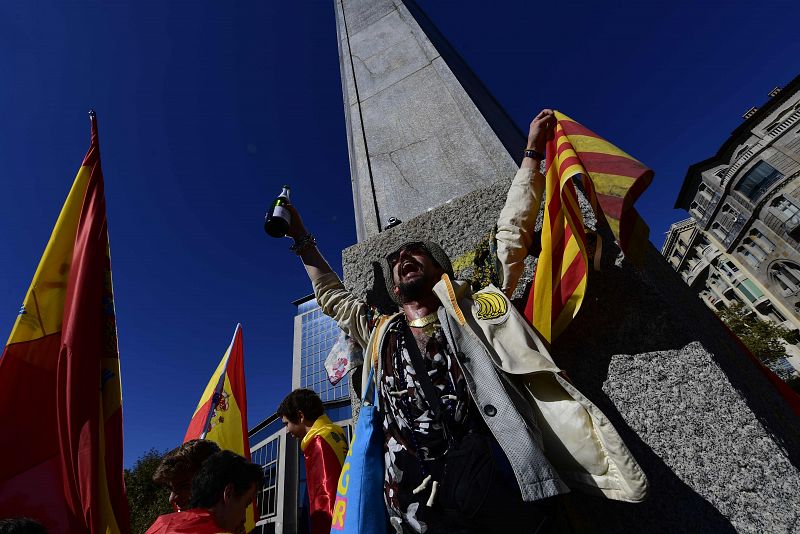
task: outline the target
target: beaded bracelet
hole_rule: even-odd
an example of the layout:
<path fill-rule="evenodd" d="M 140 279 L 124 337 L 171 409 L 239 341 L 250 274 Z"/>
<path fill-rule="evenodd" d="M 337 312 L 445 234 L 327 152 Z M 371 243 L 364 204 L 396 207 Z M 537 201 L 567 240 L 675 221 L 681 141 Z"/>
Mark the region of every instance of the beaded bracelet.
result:
<path fill-rule="evenodd" d="M 316 246 L 316 239 L 313 235 L 309 233 L 304 235 L 299 238 L 289 247 L 291 251 L 298 255 L 307 249 Z"/>

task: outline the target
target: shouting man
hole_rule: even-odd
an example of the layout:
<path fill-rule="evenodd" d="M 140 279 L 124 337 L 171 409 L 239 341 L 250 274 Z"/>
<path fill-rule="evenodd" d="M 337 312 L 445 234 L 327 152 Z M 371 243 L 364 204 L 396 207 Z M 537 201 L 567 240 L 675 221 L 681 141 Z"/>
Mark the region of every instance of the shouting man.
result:
<path fill-rule="evenodd" d="M 472 294 L 468 284 L 454 280 L 450 258 L 436 243 L 420 239 L 402 245 L 382 259 L 388 293 L 400 307 L 399 313 L 381 317 L 367 304 L 348 292 L 316 248 L 316 242 L 293 207 L 289 235 L 296 241 L 292 248 L 303 260 L 322 310 L 365 349 L 364 378 L 371 364 L 375 367 L 384 422 L 385 459 L 384 499 L 391 524 L 397 532 L 462 533 L 502 531 L 515 532 L 544 532 L 553 529 L 553 498 L 574 488 L 616 499 L 635 502 L 646 498 L 647 481 L 639 466 L 605 416 L 562 375 L 541 340 L 508 300 L 520 276 L 544 189 L 544 178 L 538 171 L 546 140 L 553 135 L 555 120 L 552 110 L 544 110 L 532 121 L 522 166 L 516 175 L 497 224 L 498 257 L 503 277 L 503 291 L 491 286 Z"/>

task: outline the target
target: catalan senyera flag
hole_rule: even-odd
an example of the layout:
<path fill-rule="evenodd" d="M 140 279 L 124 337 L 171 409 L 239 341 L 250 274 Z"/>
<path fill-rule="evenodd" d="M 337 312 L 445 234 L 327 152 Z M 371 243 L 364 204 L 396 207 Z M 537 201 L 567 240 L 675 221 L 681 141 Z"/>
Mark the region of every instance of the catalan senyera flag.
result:
<path fill-rule="evenodd" d="M 654 174 L 652 170 L 583 126 L 556 110 L 557 123 L 554 137 L 547 144 L 546 175 L 546 198 L 541 237 L 542 249 L 538 260 L 534 283 L 526 308 L 526 316 L 545 339 L 550 343 L 562 332 L 579 311 L 586 289 L 588 270 L 588 257 L 586 247 L 586 234 L 574 180 L 579 180 L 600 224 L 607 223 L 625 256 L 636 264 L 640 263 L 648 240 L 649 229 L 632 205 L 651 182 Z"/>
<path fill-rule="evenodd" d="M 248 432 L 246 390 L 245 384 L 242 327 L 238 323 L 232 340 L 204 391 L 191 420 L 184 439 L 184 443 L 193 439 L 206 439 L 216 442 L 222 449 L 229 450 L 251 460 Z M 247 533 L 255 527 L 255 504 L 247 509 L 246 522 Z"/>
<path fill-rule="evenodd" d="M 120 369 L 112 285 L 103 178 L 100 161 L 97 121 L 91 112 L 91 143 L 56 223 L 15 322 L 0 361 L 0 517 L 30 516 L 44 524 L 50 532 L 91 533 L 126 533 L 130 531 L 128 506 L 123 479 L 123 441 Z"/>

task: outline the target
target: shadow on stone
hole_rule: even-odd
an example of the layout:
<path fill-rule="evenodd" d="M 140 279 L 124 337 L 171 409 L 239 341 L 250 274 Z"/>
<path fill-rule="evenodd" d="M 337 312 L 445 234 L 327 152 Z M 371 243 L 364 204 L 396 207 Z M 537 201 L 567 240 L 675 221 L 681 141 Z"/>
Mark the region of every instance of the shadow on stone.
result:
<path fill-rule="evenodd" d="M 794 513 L 791 494 L 783 477 L 795 478 L 800 454 L 796 417 L 757 368 L 720 325 L 718 319 L 688 289 L 667 278 L 675 275 L 651 246 L 643 270 L 637 271 L 624 262 L 619 266 L 607 259 L 600 273 L 590 273 L 587 296 L 577 317 L 551 347 L 553 358 L 579 388 L 608 416 L 650 479 L 651 495 L 647 502 L 634 505 L 581 496 L 573 497 L 581 516 L 597 532 L 641 531 L 643 524 L 648 532 L 752 531 L 756 524 L 768 532 L 777 525 L 791 524 Z M 763 500 L 776 496 L 769 506 Z"/>
<path fill-rule="evenodd" d="M 737 531 L 731 524 L 713 505 L 681 480 L 636 433 L 629 428 L 615 409 L 611 407 L 606 398 L 606 402 L 597 402 L 615 426 L 646 473 L 650 484 L 650 496 L 644 503 L 626 503 L 574 492 L 568 496 L 566 514 L 572 530 L 578 533 L 613 533 L 636 532 L 661 533 L 695 533 L 699 532 L 732 533 Z"/>
<path fill-rule="evenodd" d="M 397 304 L 392 300 L 387 291 L 382 270 L 379 262 L 373 260 L 372 264 L 373 278 L 373 285 L 366 291 L 366 301 L 377 308 L 380 313 L 385 314 L 395 313 L 398 309 Z"/>
<path fill-rule="evenodd" d="M 606 254 L 602 272 L 590 272 L 587 294 L 579 314 L 553 345 L 552 354 L 558 365 L 565 369 L 581 390 L 590 395 L 602 393 L 609 376 L 609 367 L 613 358 L 635 359 L 654 352 L 670 356 L 662 363 L 648 367 L 630 366 L 643 374 L 636 381 L 652 378 L 656 381 L 672 380 L 674 388 L 685 388 L 710 364 L 715 363 L 766 429 L 782 447 L 790 460 L 796 467 L 800 466 L 800 438 L 797 431 L 797 418 L 754 364 L 720 325 L 719 321 L 687 287 L 674 283 L 674 273 L 654 248 L 649 247 L 643 270 L 635 270 L 626 261 L 619 266 L 613 264 L 613 254 Z M 697 407 L 679 391 L 671 390 L 660 393 L 684 401 L 686 411 L 696 411 Z M 686 359 L 707 358 L 696 370 L 681 365 Z M 683 377 L 675 375 L 678 368 L 694 373 Z M 642 384 L 630 383 L 625 386 L 636 389 Z M 692 317 L 693 321 L 685 321 L 683 317 Z M 708 407 L 716 412 L 720 406 Z"/>

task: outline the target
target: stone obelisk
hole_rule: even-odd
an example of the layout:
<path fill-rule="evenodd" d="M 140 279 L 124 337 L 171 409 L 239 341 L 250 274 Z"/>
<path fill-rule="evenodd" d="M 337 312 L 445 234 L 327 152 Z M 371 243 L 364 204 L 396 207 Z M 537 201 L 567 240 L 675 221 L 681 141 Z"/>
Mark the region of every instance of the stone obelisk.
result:
<path fill-rule="evenodd" d="M 383 0 L 336 3 L 340 59 L 350 157 L 358 242 L 380 233 L 391 216 L 405 221 L 503 177 L 513 176 L 515 164 L 508 150 L 519 151 L 526 141 L 521 131 L 416 6 Z"/>
<path fill-rule="evenodd" d="M 646 503 L 628 504 L 572 493 L 566 515 L 576 531 L 605 532 L 800 532 L 800 421 L 710 312 L 690 291 L 651 245 L 643 267 L 636 269 L 620 258 L 612 239 L 605 239 L 601 271 L 590 273 L 587 296 L 578 316 L 552 347 L 553 357 L 579 387 L 608 415 L 649 477 L 652 495 Z M 342 252 L 346 286 L 379 305 L 386 305 L 385 289 L 374 261 L 402 242 L 412 239 L 435 239 L 456 260 L 457 270 L 468 270 L 471 253 L 489 234 L 505 199 L 506 190 L 516 170 L 516 155 L 524 145 L 523 134 L 412 0 L 335 0 L 342 80 L 359 243 Z M 400 218 L 404 223 L 385 231 L 389 216 Z M 588 206 L 583 205 L 587 226 L 595 221 Z"/>

